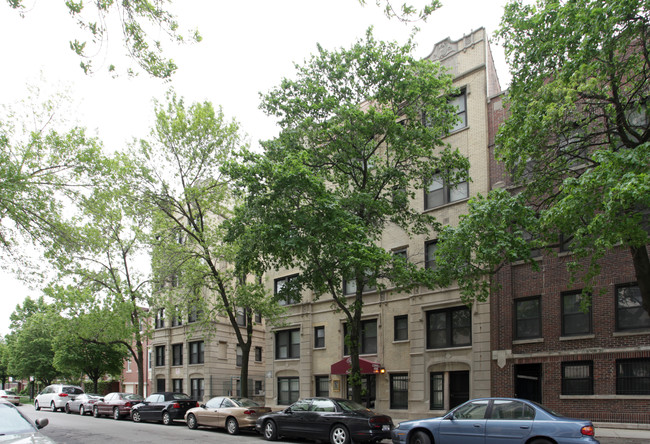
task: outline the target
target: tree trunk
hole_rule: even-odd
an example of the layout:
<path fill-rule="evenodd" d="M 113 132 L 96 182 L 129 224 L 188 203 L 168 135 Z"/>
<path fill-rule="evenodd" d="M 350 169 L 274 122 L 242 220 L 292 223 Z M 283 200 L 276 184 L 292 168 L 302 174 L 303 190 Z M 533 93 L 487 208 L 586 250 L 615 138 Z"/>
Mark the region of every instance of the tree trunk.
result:
<path fill-rule="evenodd" d="M 648 254 L 647 247 L 644 245 L 640 247 L 630 247 L 637 281 L 641 294 L 644 308 L 650 315 L 650 261 Z"/>

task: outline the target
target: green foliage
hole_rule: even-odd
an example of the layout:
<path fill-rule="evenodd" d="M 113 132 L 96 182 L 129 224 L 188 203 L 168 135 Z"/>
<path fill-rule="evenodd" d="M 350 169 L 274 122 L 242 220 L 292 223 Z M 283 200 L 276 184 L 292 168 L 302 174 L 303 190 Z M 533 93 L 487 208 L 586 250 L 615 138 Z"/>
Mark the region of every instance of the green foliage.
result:
<path fill-rule="evenodd" d="M 433 285 L 425 272 L 414 264 L 398 260 L 380 245 L 381 236 L 391 223 L 411 234 L 420 234 L 441 229 L 437 220 L 404 204 L 415 198 L 415 190 L 424 189 L 436 171 L 459 171 L 459 177 L 467 177 L 467 160 L 443 144 L 442 139 L 449 131 L 455 118 L 447 99 L 454 91 L 450 76 L 435 62 L 414 60 L 411 41 L 404 46 L 376 41 L 369 30 L 366 39 L 355 43 L 351 48 L 329 51 L 321 47 L 303 66 L 296 66 L 296 79 L 283 79 L 280 85 L 262 97 L 262 109 L 279 120 L 281 132 L 277 139 L 263 143 L 265 154 L 244 153 L 240 163 L 231 165 L 229 173 L 240 187 L 244 201 L 229 224 L 231 238 L 246 239 L 239 253 L 242 262 L 262 270 L 277 268 L 298 269 L 301 274 L 287 286 L 287 291 L 299 296 L 301 289 L 311 289 L 317 297 L 327 293 L 348 319 L 353 372 L 358 372 L 358 344 L 360 320 L 363 308 L 363 286 L 373 286 L 382 289 L 390 283 L 404 289 L 421 284 Z M 356 293 L 352 298 L 343 294 L 344 280 L 356 283 Z"/>
<path fill-rule="evenodd" d="M 89 40 L 81 41 L 76 39 L 70 42 L 70 48 L 83 59 L 79 64 L 87 75 L 95 71 L 89 53 L 98 53 L 102 47 L 107 47 L 108 43 L 110 23 L 119 23 L 119 33 L 122 34 L 124 47 L 128 56 L 138 64 L 140 68 L 152 76 L 163 79 L 169 79 L 178 67 L 174 62 L 164 56 L 161 42 L 152 38 L 150 34 L 165 34 L 170 41 L 176 43 L 202 41 L 198 31 L 193 31 L 187 39 L 179 33 L 179 26 L 175 18 L 167 9 L 172 2 L 168 0 L 152 2 L 148 0 L 131 0 L 125 1 L 105 0 L 92 2 L 91 11 L 86 10 L 83 1 L 76 2 L 67 0 L 64 3 L 70 14 L 76 21 L 78 27 L 88 35 Z M 19 10 L 22 15 L 26 14 L 24 0 L 7 0 L 10 7 Z M 115 66 L 111 63 L 108 68 L 109 72 L 114 72 Z M 133 74 L 130 68 L 126 71 Z M 110 33 L 116 33 L 117 28 Z"/>
<path fill-rule="evenodd" d="M 613 248 L 621 246 L 630 249 L 646 308 L 650 310 L 650 267 L 646 246 L 649 242 L 650 177 L 648 170 L 650 139 L 649 26 L 650 6 L 646 0 L 541 0 L 534 3 L 513 0 L 506 8 L 499 33 L 514 77 L 506 100 L 511 114 L 497 135 L 497 156 L 505 164 L 520 195 L 508 199 L 503 191 L 492 192 L 485 198 L 472 201 L 472 212 L 451 235 L 442 262 L 454 263 L 458 254 L 469 264 L 459 270 L 469 270 L 469 276 L 457 276 L 467 298 L 485 299 L 485 283 L 477 282 L 514 258 L 529 258 L 517 238 L 524 228 L 535 241 L 529 244 L 529 250 L 544 246 L 556 250 L 560 233 L 569 242 L 572 254 L 564 259 L 574 279 L 583 279 L 585 291 L 589 291 L 600 270 L 598 261 Z"/>
<path fill-rule="evenodd" d="M 214 321 L 219 316 L 226 316 L 233 328 L 245 359 L 241 370 L 242 392 L 247 392 L 247 362 L 252 339 L 252 313 L 258 313 L 269 322 L 274 322 L 281 311 L 258 280 L 249 273 L 253 270 L 235 266 L 239 243 L 236 239 L 228 243 L 224 242 L 223 223 L 231 217 L 233 201 L 228 180 L 220 171 L 221 166 L 230 160 L 243 143 L 238 123 L 227 120 L 221 109 L 215 110 L 210 102 L 187 104 L 170 90 L 165 104 L 156 103 L 156 122 L 148 140 L 141 141 L 131 154 L 141 168 L 133 180 L 133 189 L 138 190 L 143 207 L 148 208 L 153 216 L 153 264 L 158 296 L 156 305 L 169 307 L 167 312 L 185 318 L 193 311 L 203 312 L 195 326 L 204 336 L 214 330 Z M 241 311 L 247 316 L 246 329 L 239 329 L 236 318 Z"/>
<path fill-rule="evenodd" d="M 57 311 L 51 306 L 45 303 L 42 298 L 37 301 L 27 298 L 22 306 L 17 306 L 15 312 L 11 314 L 12 326 L 12 332 L 7 338 L 9 353 L 8 367 L 9 373 L 23 379 L 28 379 L 32 376 L 46 385 L 51 383 L 61 373 L 53 366 L 54 352 L 53 341 L 57 333 L 61 319 Z"/>
<path fill-rule="evenodd" d="M 426 21 L 431 14 L 441 6 L 440 0 L 426 0 L 419 6 L 408 3 L 404 3 L 396 8 L 391 0 L 375 0 L 377 6 L 383 7 L 385 15 L 389 18 L 395 18 L 403 22 L 409 22 Z M 358 0 L 362 5 L 366 5 L 366 0 Z"/>

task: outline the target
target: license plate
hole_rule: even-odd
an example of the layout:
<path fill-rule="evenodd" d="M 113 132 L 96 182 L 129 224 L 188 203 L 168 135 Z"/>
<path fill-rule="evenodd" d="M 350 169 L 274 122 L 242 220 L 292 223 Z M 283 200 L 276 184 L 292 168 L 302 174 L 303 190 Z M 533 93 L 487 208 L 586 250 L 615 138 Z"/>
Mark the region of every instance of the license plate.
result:
<path fill-rule="evenodd" d="M 382 431 L 390 431 L 390 425 L 382 425 Z"/>

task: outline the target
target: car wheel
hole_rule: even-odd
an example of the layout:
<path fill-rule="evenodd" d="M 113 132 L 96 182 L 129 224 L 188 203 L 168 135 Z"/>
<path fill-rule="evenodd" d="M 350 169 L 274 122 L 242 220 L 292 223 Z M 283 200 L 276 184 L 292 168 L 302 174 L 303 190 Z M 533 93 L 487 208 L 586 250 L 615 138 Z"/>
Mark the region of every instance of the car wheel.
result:
<path fill-rule="evenodd" d="M 189 414 L 187 420 L 187 425 L 189 429 L 197 429 L 198 427 L 198 423 L 196 418 L 194 414 Z"/>
<path fill-rule="evenodd" d="M 119 414 L 119 410 L 116 406 L 113 410 L 113 417 L 115 420 L 119 420 L 121 417 L 120 412 Z"/>
<path fill-rule="evenodd" d="M 228 433 L 232 435 L 235 435 L 239 433 L 239 427 L 238 423 L 236 419 L 232 417 L 231 417 L 227 419 L 226 424 L 226 428 Z"/>
<path fill-rule="evenodd" d="M 39 401 L 35 401 L 34 406 L 35 410 L 38 411 L 40 410 L 40 406 L 38 402 Z"/>
<path fill-rule="evenodd" d="M 50 410 L 53 412 L 56 412 L 57 410 L 56 406 L 55 405 L 54 401 L 52 401 L 50 406 Z"/>
<path fill-rule="evenodd" d="M 419 431 L 418 430 L 413 436 L 410 441 L 410 444 L 431 444 L 431 441 L 429 437 L 425 432 Z"/>
<path fill-rule="evenodd" d="M 531 440 L 530 444 L 552 444 L 552 442 L 545 439 L 536 439 L 532 441 Z"/>
<path fill-rule="evenodd" d="M 264 439 L 271 441 L 273 441 L 277 440 L 278 436 L 276 424 L 271 420 L 269 420 L 264 423 L 263 434 Z"/>
<path fill-rule="evenodd" d="M 86 415 L 84 414 L 86 413 L 84 408 L 83 405 L 81 405 L 79 410 L 79 414 L 82 416 Z"/>
<path fill-rule="evenodd" d="M 131 414 L 132 418 L 133 421 L 137 423 L 141 422 L 141 418 L 140 414 L 138 410 L 132 410 Z"/>
<path fill-rule="evenodd" d="M 95 418 L 99 418 L 100 416 L 99 411 L 98 413 L 98 409 L 99 408 L 95 407 L 93 409 L 93 415 Z"/>
<path fill-rule="evenodd" d="M 350 444 L 350 436 L 346 427 L 340 424 L 335 426 L 331 429 L 330 436 L 330 440 L 331 444 Z"/>
<path fill-rule="evenodd" d="M 66 414 L 70 414 L 71 412 L 69 405 L 69 403 L 66 403 L 65 408 L 65 412 Z"/>
<path fill-rule="evenodd" d="M 163 412 L 162 419 L 163 424 L 166 425 L 171 425 L 172 423 L 172 419 L 169 413 L 167 412 Z"/>

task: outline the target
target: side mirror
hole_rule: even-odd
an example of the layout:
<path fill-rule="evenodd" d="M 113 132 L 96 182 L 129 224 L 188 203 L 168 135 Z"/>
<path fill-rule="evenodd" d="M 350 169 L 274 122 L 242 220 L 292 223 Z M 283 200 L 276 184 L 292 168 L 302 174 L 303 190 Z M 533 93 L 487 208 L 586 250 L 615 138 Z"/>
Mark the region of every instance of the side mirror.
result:
<path fill-rule="evenodd" d="M 49 420 L 46 418 L 36 419 L 35 423 L 38 429 L 42 429 L 43 428 L 49 424 Z"/>
<path fill-rule="evenodd" d="M 452 420 L 452 421 L 456 419 L 456 418 L 453 412 L 451 412 L 445 416 L 444 419 Z"/>
<path fill-rule="evenodd" d="M 204 409 L 206 409 L 207 408 L 205 404 L 201 404 L 200 407 Z"/>
<path fill-rule="evenodd" d="M 284 411 L 284 413 L 288 414 L 292 414 L 293 413 L 291 407 L 287 407 Z"/>

